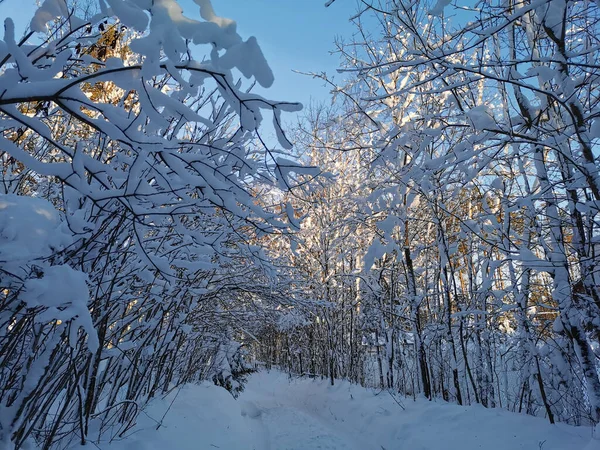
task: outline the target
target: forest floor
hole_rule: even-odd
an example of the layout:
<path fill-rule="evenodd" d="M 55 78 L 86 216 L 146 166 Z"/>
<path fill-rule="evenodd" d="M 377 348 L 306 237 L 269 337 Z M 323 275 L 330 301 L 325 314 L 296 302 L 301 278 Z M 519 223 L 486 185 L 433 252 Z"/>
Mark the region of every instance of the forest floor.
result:
<path fill-rule="evenodd" d="M 591 428 L 548 424 L 546 420 L 496 409 L 488 409 L 478 406 L 462 407 L 441 402 L 429 402 L 423 399 L 414 400 L 341 382 L 332 387 L 326 380 L 292 379 L 277 371 L 265 372 L 251 375 L 245 390 L 236 401 L 224 390 L 208 384 L 186 387 L 164 399 L 155 400 L 141 416 L 136 427 L 124 440 L 101 446 L 102 450 L 299 450 L 324 449 L 376 450 L 526 450 L 600 450 L 600 441 L 591 439 Z"/>

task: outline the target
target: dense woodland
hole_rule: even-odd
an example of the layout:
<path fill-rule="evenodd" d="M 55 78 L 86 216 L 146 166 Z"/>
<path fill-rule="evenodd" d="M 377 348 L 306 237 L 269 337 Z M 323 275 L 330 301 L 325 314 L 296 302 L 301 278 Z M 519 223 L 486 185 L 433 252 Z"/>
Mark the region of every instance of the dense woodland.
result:
<path fill-rule="evenodd" d="M 217 16 L 209 0 L 194 0 L 201 10 L 182 12 L 175 0 L 110 0 L 86 3 L 44 0 L 23 37 L 16 34 L 12 19 L 5 19 L 0 58 L 0 448 L 62 448 L 123 438 L 149 401 L 186 383 L 211 380 L 238 395 L 250 369 L 277 366 L 293 374 L 351 381 L 405 395 L 515 411 L 575 425 L 600 423 L 600 150 L 600 9 L 595 1 L 542 0 L 469 2 L 388 0 L 360 0 L 354 17 L 355 33 L 335 42 L 343 83 L 315 73 L 332 91 L 331 104 L 306 106 L 296 126 L 282 127 L 285 114 L 302 109 L 292 98 L 276 102 L 253 93 L 254 84 L 270 87 L 274 77 L 256 39 L 240 37 L 234 21 Z"/>

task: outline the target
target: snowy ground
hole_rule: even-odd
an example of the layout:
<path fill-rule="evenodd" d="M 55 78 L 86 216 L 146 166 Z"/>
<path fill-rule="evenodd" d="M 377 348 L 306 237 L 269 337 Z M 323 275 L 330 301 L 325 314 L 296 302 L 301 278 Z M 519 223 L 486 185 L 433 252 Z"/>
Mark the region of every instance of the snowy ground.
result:
<path fill-rule="evenodd" d="M 600 450 L 599 441 L 591 441 L 591 429 L 548 424 L 545 420 L 498 410 L 487 410 L 482 407 L 463 407 L 436 402 L 398 398 L 405 410 L 385 391 L 379 393 L 341 382 L 332 388 L 327 382 L 302 379 L 289 380 L 286 375 L 273 371 L 252 375 L 244 392 L 236 402 L 226 391 L 209 385 L 183 387 L 171 405 L 172 399 L 155 401 L 139 421 L 138 427 L 124 440 L 102 448 L 102 450 L 196 450 L 224 449 L 229 450 L 296 450 L 319 449 L 383 450 L 519 450 Z M 157 431 L 156 426 L 169 406 L 172 406 Z"/>

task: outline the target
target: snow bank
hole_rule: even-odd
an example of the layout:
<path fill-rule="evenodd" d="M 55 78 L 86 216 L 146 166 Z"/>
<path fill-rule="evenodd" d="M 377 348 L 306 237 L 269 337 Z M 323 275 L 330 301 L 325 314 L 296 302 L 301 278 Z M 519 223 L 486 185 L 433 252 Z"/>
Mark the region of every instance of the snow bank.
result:
<path fill-rule="evenodd" d="M 179 450 L 252 449 L 252 432 L 248 424 L 249 419 L 242 414 L 242 402 L 238 402 L 224 389 L 207 382 L 200 385 L 189 385 L 173 392 L 165 398 L 155 399 L 138 419 L 136 427 L 122 440 L 99 446 L 103 450 Z"/>

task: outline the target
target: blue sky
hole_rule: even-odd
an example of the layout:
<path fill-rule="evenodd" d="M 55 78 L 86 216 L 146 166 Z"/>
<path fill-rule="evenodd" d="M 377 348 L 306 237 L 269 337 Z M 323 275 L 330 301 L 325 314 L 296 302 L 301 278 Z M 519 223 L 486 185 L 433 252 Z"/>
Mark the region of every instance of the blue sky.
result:
<path fill-rule="evenodd" d="M 275 75 L 275 82 L 271 89 L 259 93 L 275 100 L 300 101 L 307 106 L 311 99 L 318 101 L 327 101 L 329 89 L 323 86 L 322 81 L 298 74 L 292 71 L 335 73 L 338 62 L 338 57 L 329 53 L 334 47 L 335 36 L 351 36 L 353 28 L 348 19 L 356 12 L 356 0 L 336 0 L 330 7 L 324 8 L 325 0 L 212 0 L 216 14 L 236 20 L 238 27 L 238 31 L 243 38 L 256 37 Z M 4 0 L 0 5 L 0 19 L 3 23 L 5 17 L 12 17 L 20 29 L 24 28 L 35 10 L 35 0 Z M 191 0 L 178 0 L 188 17 L 198 16 L 198 6 Z"/>
<path fill-rule="evenodd" d="M 356 12 L 356 0 L 338 0 L 326 9 L 324 0 L 212 0 L 217 14 L 237 20 L 239 34 L 243 37 L 256 36 L 261 47 L 275 75 L 275 84 L 264 94 L 276 99 L 299 101 L 307 105 L 311 97 L 320 100 L 328 98 L 328 89 L 324 87 L 322 81 L 292 72 L 296 70 L 307 72 L 327 72 L 334 75 L 338 64 L 338 56 L 329 54 L 334 48 L 334 36 L 351 36 L 353 28 L 348 19 Z M 193 0 L 180 0 L 185 9 L 193 11 Z"/>

